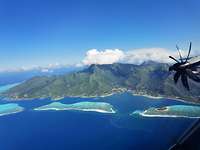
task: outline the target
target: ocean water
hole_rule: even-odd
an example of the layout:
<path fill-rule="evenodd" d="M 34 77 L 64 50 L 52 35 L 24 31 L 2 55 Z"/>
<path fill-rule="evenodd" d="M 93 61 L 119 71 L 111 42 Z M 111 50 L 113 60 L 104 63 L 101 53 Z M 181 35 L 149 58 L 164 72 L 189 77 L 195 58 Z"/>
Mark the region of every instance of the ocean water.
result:
<path fill-rule="evenodd" d="M 20 101 L 14 102 L 25 108 L 24 112 L 2 116 L 0 118 L 0 149 L 5 150 L 148 150 L 167 150 L 190 125 L 196 119 L 184 118 L 155 118 L 135 117 L 128 115 L 136 110 L 143 110 L 152 107 L 160 107 L 168 105 L 178 105 L 182 104 L 187 105 L 189 104 L 173 100 L 165 99 L 157 100 L 159 99 L 152 99 L 140 96 L 134 96 L 127 93 L 101 98 L 66 98 L 60 101 L 60 102 L 68 104 L 84 101 L 105 102 L 112 104 L 117 110 L 117 114 L 107 114 L 95 112 L 71 111 L 34 111 L 33 108 L 34 108 L 51 103 L 52 101 L 48 99 L 42 100 Z M 0 104 L 8 103 L 5 101 L 1 101 Z"/>

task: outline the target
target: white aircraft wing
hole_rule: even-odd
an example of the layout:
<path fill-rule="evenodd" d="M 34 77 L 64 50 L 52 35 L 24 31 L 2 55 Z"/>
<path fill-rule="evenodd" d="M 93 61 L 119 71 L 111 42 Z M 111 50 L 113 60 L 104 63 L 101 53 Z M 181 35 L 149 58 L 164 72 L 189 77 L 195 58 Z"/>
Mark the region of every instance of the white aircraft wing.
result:
<path fill-rule="evenodd" d="M 200 66 L 200 56 L 196 56 L 191 58 L 186 62 L 188 63 L 184 63 L 183 65 L 180 66 L 184 67 L 189 66 L 191 67 L 195 67 Z"/>

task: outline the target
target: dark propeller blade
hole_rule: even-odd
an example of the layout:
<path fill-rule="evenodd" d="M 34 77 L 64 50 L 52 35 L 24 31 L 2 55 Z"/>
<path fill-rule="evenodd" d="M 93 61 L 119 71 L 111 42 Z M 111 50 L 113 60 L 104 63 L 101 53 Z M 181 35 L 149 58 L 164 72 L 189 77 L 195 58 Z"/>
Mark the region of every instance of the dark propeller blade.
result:
<path fill-rule="evenodd" d="M 176 47 L 178 51 L 181 62 L 183 62 L 183 59 L 179 48 L 177 44 Z"/>
<path fill-rule="evenodd" d="M 184 72 L 184 74 L 181 74 L 181 79 L 184 87 L 189 91 L 190 90 L 188 82 L 187 76 Z"/>
<path fill-rule="evenodd" d="M 176 72 L 174 76 L 174 80 L 175 84 L 176 84 L 181 74 L 181 72 Z"/>
<path fill-rule="evenodd" d="M 170 58 L 177 62 L 178 63 L 180 63 L 178 60 L 171 56 L 168 57 Z"/>
<path fill-rule="evenodd" d="M 200 82 L 200 77 L 199 77 L 195 74 L 191 71 L 193 70 L 187 69 L 186 68 L 186 72 L 190 79 L 191 79 L 197 82 Z"/>
<path fill-rule="evenodd" d="M 190 41 L 190 44 L 188 54 L 186 59 L 185 61 L 186 63 L 188 59 L 190 54 L 191 50 L 192 43 Z"/>

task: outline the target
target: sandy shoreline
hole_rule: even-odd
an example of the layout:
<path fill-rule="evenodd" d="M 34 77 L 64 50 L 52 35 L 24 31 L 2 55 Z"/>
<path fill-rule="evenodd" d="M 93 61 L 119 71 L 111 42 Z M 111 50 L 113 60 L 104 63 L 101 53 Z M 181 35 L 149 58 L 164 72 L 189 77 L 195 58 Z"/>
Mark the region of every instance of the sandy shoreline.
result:
<path fill-rule="evenodd" d="M 24 109 L 20 110 L 18 110 L 11 112 L 4 113 L 0 113 L 0 116 L 8 115 L 18 113 L 23 111 Z"/>
<path fill-rule="evenodd" d="M 14 101 L 29 100 L 33 100 L 37 99 L 41 100 L 46 99 L 51 99 L 53 101 L 57 101 L 67 98 L 102 98 L 111 96 L 117 94 L 122 94 L 119 92 L 114 92 L 112 93 L 103 95 L 99 95 L 85 96 L 72 96 L 60 97 L 54 98 L 48 97 L 44 98 L 46 97 L 38 98 L 2 98 L 2 100 L 9 101 Z M 156 96 L 149 95 L 145 94 L 134 93 L 134 91 L 131 91 L 129 90 L 125 92 L 129 93 L 134 96 L 141 96 L 146 97 L 152 99 L 159 100 L 166 99 L 178 101 L 189 104 L 200 105 L 200 102 L 185 100 L 178 97 Z"/>
<path fill-rule="evenodd" d="M 200 118 L 200 116 L 194 117 L 187 116 L 181 115 L 180 116 L 176 115 L 153 115 L 145 114 L 145 112 L 142 112 L 138 114 L 144 117 L 154 117 L 167 118 Z"/>

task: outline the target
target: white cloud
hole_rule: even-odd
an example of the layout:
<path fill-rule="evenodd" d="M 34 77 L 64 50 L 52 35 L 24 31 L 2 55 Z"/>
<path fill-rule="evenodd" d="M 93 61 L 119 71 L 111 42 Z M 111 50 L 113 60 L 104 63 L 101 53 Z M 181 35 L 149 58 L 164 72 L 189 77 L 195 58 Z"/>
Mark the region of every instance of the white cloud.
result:
<path fill-rule="evenodd" d="M 83 61 L 82 61 L 84 65 L 97 64 L 111 64 L 117 62 L 118 62 L 124 58 L 124 52 L 118 49 L 107 49 L 103 51 L 99 51 L 96 49 L 92 49 L 88 51 L 87 50 L 86 56 Z"/>
<path fill-rule="evenodd" d="M 53 72 L 54 69 L 64 68 L 65 66 L 65 68 L 70 67 L 72 67 L 72 65 L 65 64 L 55 63 L 53 64 L 49 64 L 45 66 L 39 66 L 35 65 L 29 66 L 28 67 L 24 66 L 16 68 L 1 69 L 0 67 L 0 73 L 5 72 L 23 72 L 37 70 L 43 72 Z"/>
<path fill-rule="evenodd" d="M 179 57 L 177 51 L 172 51 L 167 49 L 161 48 L 144 48 L 142 49 L 137 49 L 130 51 L 129 50 L 126 54 L 126 57 L 124 58 L 124 62 L 128 63 L 139 64 L 143 63 L 145 61 L 154 61 L 164 63 L 169 63 L 173 61 L 170 59 L 169 58 L 170 55 L 178 59 Z M 182 56 L 186 56 L 187 51 L 182 51 L 181 49 L 181 52 Z"/>
<path fill-rule="evenodd" d="M 150 60 L 165 63 L 170 63 L 168 62 L 174 63 L 174 61 L 170 59 L 169 58 L 170 55 L 176 58 L 177 59 L 179 59 L 178 52 L 175 50 L 171 50 L 163 48 L 143 48 L 141 49 L 136 49 L 128 51 L 125 51 L 117 49 L 110 49 L 100 50 L 94 49 L 88 50 L 85 57 L 82 61 L 81 63 L 68 65 L 70 64 L 58 64 L 60 63 L 49 64 L 45 66 L 37 66 L 35 65 L 27 67 L 11 68 L 6 69 L 0 68 L 0 73 L 3 72 L 17 72 L 33 70 L 40 70 L 43 72 L 53 71 L 51 70 L 53 69 L 65 67 L 81 67 L 85 65 L 96 64 L 110 64 L 118 62 L 128 63 L 135 64 L 140 64 L 144 62 L 144 61 L 148 61 Z M 191 55 L 191 56 L 195 56 L 200 55 L 200 51 L 194 50 L 192 50 Z M 181 50 L 182 56 L 185 57 L 187 56 L 188 50 Z"/>
<path fill-rule="evenodd" d="M 146 61 L 155 61 L 163 63 L 169 63 L 174 61 L 170 59 L 169 58 L 170 55 L 178 59 L 179 59 L 179 56 L 177 51 L 173 51 L 168 49 L 162 48 L 143 48 L 141 49 L 136 49 L 129 51 L 126 52 L 118 49 L 108 49 L 100 51 L 96 49 L 88 50 L 85 57 L 82 62 L 83 65 L 98 64 L 110 64 L 118 62 L 128 63 L 135 64 L 140 64 Z M 180 50 L 183 57 L 186 57 L 187 55 L 187 51 Z"/>
<path fill-rule="evenodd" d="M 198 50 L 193 50 L 192 53 L 193 55 L 198 56 L 200 55 L 200 51 Z M 191 54 L 191 56 L 192 56 L 192 55 Z"/>

